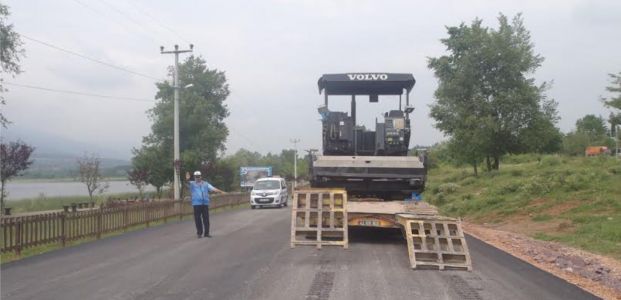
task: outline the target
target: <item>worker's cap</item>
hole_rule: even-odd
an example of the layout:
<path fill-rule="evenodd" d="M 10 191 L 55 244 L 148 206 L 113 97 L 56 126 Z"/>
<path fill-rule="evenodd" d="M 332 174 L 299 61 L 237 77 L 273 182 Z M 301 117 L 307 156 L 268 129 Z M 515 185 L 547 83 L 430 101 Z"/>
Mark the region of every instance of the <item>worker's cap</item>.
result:
<path fill-rule="evenodd" d="M 201 176 L 201 172 L 199 171 L 195 171 L 193 175 L 196 176 Z"/>

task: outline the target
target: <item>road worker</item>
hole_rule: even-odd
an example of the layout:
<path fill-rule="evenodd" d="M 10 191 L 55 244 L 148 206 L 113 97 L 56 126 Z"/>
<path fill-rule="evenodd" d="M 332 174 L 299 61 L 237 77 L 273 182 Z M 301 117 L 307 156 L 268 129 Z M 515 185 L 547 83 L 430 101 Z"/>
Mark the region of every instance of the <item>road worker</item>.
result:
<path fill-rule="evenodd" d="M 209 238 L 211 237 L 210 233 L 209 210 L 210 199 L 209 194 L 210 192 L 225 193 L 225 192 L 213 186 L 206 181 L 202 180 L 202 175 L 200 171 L 194 171 L 194 180 L 190 181 L 191 178 L 189 172 L 186 172 L 186 179 L 188 182 L 188 187 L 191 193 L 191 198 L 194 214 L 194 218 L 197 231 L 197 237 L 200 238 L 204 236 Z"/>

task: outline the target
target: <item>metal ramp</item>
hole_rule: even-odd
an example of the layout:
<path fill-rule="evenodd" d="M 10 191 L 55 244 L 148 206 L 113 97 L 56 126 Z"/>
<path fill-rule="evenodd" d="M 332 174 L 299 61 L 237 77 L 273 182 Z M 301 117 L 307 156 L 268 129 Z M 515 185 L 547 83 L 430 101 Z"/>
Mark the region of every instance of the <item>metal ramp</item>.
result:
<path fill-rule="evenodd" d="M 347 192 L 341 189 L 311 189 L 295 191 L 292 206 L 291 239 L 291 249 L 298 245 L 315 245 L 319 250 L 323 246 L 327 245 L 334 246 L 342 246 L 348 249 L 348 237 Z"/>
<path fill-rule="evenodd" d="M 462 228 L 460 220 L 452 218 L 436 216 L 426 216 L 410 214 L 398 214 L 397 219 L 403 227 L 404 233 L 406 239 L 411 268 L 415 269 L 428 268 L 442 270 L 452 269 L 472 271 L 471 259 Z"/>

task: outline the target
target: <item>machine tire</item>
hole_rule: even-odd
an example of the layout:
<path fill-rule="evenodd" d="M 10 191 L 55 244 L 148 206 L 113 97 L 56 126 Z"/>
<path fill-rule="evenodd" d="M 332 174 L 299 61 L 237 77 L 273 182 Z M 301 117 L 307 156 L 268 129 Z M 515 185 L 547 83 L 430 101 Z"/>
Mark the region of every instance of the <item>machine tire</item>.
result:
<path fill-rule="evenodd" d="M 256 209 L 256 206 L 255 205 L 251 205 L 251 209 Z"/>

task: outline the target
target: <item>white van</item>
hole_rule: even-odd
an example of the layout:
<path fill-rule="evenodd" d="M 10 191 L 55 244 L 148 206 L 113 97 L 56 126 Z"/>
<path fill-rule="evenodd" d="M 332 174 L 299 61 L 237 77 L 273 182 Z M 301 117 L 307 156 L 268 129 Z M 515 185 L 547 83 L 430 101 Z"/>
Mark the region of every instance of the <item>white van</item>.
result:
<path fill-rule="evenodd" d="M 274 207 L 283 207 L 288 205 L 289 195 L 286 182 L 283 178 L 272 177 L 258 179 L 255 183 L 251 192 L 250 200 L 251 208 L 254 209 L 258 207 L 265 207 L 269 206 Z"/>

